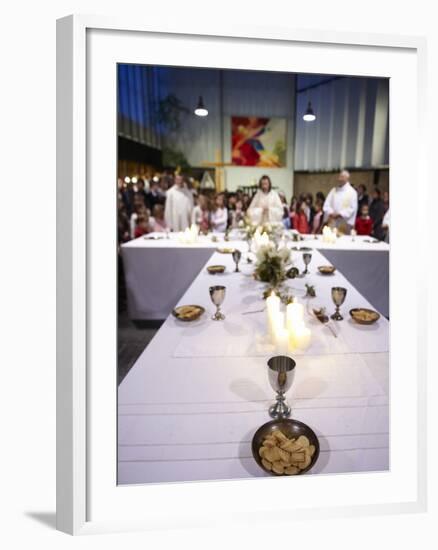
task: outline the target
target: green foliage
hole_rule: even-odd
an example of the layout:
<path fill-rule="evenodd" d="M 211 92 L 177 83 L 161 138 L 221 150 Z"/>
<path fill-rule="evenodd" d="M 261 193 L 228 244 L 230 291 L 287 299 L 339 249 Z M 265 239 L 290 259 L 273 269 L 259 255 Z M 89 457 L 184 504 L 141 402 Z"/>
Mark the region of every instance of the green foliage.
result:
<path fill-rule="evenodd" d="M 282 282 L 284 281 L 286 276 L 284 267 L 284 263 L 278 255 L 274 257 L 268 258 L 263 261 L 259 262 L 256 267 L 255 272 L 256 277 L 259 281 L 270 283 L 274 287 L 278 286 Z"/>
<path fill-rule="evenodd" d="M 184 171 L 191 167 L 185 156 L 181 151 L 177 151 L 170 148 L 163 148 L 162 155 L 162 161 L 164 166 L 169 167 L 174 167 L 172 168 L 180 167 Z"/>
<path fill-rule="evenodd" d="M 163 99 L 159 100 L 158 104 L 157 115 L 159 123 L 164 125 L 169 131 L 174 132 L 180 129 L 181 125 L 181 116 L 190 113 L 190 110 L 184 106 L 180 99 L 174 94 L 169 94 Z"/>
<path fill-rule="evenodd" d="M 273 287 L 275 288 L 268 287 L 263 293 L 263 299 L 266 300 L 274 290 L 279 297 L 282 303 L 286 305 L 293 302 L 294 298 L 294 296 L 286 290 L 286 291 L 280 288 L 282 287 Z"/>

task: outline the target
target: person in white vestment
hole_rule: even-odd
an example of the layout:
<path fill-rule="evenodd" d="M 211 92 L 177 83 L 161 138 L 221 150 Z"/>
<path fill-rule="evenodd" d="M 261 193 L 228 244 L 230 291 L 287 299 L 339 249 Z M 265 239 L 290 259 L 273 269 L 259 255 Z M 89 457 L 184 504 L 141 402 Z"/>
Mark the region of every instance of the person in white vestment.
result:
<path fill-rule="evenodd" d="M 192 194 L 186 186 L 182 175 L 178 174 L 175 177 L 175 184 L 166 192 L 165 215 L 165 221 L 167 225 L 171 230 L 176 232 L 183 231 L 191 225 L 191 217 L 194 203 Z"/>
<path fill-rule="evenodd" d="M 259 189 L 253 198 L 248 209 L 248 214 L 252 222 L 253 223 L 259 225 L 267 223 L 282 223 L 283 213 L 283 205 L 279 195 L 276 191 L 272 190 L 272 184 L 269 176 L 265 175 L 261 177 L 259 184 Z"/>
<path fill-rule="evenodd" d="M 338 177 L 338 185 L 331 189 L 324 203 L 323 209 L 325 217 L 325 222 L 330 226 L 338 228 L 344 232 L 349 234 L 350 230 L 355 226 L 358 204 L 357 192 L 351 185 L 349 181 L 350 175 L 347 170 L 342 170 Z"/>

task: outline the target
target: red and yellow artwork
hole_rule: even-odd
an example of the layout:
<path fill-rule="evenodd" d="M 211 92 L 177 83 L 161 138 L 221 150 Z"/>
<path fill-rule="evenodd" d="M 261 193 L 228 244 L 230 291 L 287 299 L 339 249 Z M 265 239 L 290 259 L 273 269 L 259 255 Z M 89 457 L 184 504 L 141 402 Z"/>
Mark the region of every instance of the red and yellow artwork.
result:
<path fill-rule="evenodd" d="M 239 166 L 282 167 L 286 166 L 286 119 L 282 118 L 252 117 L 246 117 L 234 116 L 231 118 L 232 154 L 232 164 Z"/>

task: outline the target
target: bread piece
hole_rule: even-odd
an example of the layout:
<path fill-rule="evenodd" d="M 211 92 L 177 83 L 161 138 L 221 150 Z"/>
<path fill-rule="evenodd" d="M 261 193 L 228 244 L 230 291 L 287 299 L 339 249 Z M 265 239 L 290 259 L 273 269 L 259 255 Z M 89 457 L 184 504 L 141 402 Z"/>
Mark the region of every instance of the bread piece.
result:
<path fill-rule="evenodd" d="M 279 461 L 281 457 L 280 456 L 280 452 L 279 454 L 280 449 L 276 447 L 275 447 L 268 449 L 264 454 L 264 458 L 268 460 L 273 463 Z"/>
<path fill-rule="evenodd" d="M 289 439 L 279 430 L 274 430 L 272 433 L 272 434 L 278 442 L 285 442 Z"/>
<path fill-rule="evenodd" d="M 302 470 L 307 468 L 310 464 L 312 459 L 311 458 L 308 454 L 303 462 L 297 464 L 300 469 Z"/>
<path fill-rule="evenodd" d="M 294 445 L 295 439 L 291 439 L 283 442 L 280 444 L 280 448 L 288 452 L 292 452 L 296 449 L 294 449 Z"/>
<path fill-rule="evenodd" d="M 301 444 L 302 446 L 307 447 L 310 445 L 309 439 L 306 436 L 302 435 L 297 439 L 297 442 Z"/>
<path fill-rule="evenodd" d="M 281 461 L 287 464 L 290 464 L 291 462 L 291 455 L 287 452 L 283 450 L 280 448 L 278 448 L 278 452 Z"/>
<path fill-rule="evenodd" d="M 306 459 L 306 454 L 303 450 L 302 452 L 297 452 L 291 453 L 291 461 L 293 464 L 300 463 L 304 462 Z"/>
<path fill-rule="evenodd" d="M 282 463 L 278 461 L 276 462 L 274 462 L 272 466 L 272 471 L 273 471 L 278 474 L 283 474 L 285 469 Z"/>

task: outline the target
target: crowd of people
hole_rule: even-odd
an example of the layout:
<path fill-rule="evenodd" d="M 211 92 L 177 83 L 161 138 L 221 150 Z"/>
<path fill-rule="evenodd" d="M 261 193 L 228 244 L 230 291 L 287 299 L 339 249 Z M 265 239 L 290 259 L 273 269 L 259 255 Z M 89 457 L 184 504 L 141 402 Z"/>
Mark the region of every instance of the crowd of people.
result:
<path fill-rule="evenodd" d="M 289 204 L 283 192 L 274 190 L 269 176 L 261 176 L 258 191 L 252 196 L 241 190 L 217 193 L 212 190 L 198 190 L 191 180 L 181 174 L 155 176 L 146 182 L 142 179 L 127 182 L 118 179 L 118 237 L 120 243 L 154 232 L 183 231 L 192 224 L 196 224 L 202 233 L 221 232 L 240 227 L 246 218 L 253 223 L 281 222 L 288 229 L 294 229 L 303 234 L 320 234 L 325 224 L 336 228 L 348 234 L 353 230 L 359 235 L 367 235 L 382 240 L 389 240 L 389 194 L 374 187 L 370 197 L 364 184 L 355 188 L 350 182 L 350 174 L 344 169 L 338 176 L 338 184 L 325 196 L 323 192 L 301 194 L 293 197 Z"/>

